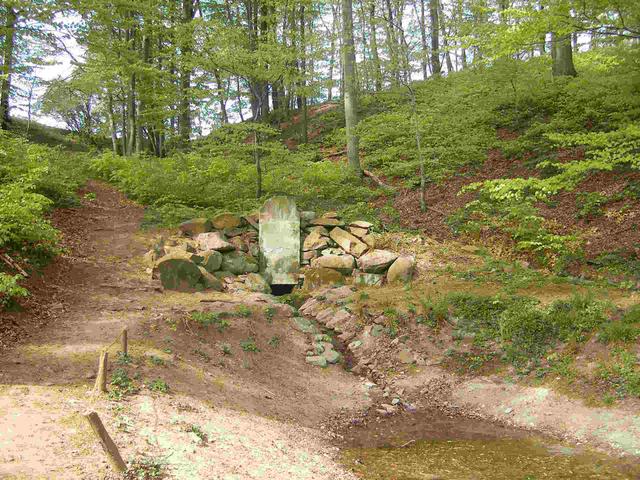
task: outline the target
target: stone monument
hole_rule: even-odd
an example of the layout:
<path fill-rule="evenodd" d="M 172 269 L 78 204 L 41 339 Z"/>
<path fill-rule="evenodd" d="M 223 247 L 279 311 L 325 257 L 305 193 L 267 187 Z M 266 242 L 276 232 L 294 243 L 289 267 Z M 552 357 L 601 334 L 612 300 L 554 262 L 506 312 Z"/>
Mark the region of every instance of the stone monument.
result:
<path fill-rule="evenodd" d="M 300 216 L 294 200 L 284 196 L 272 197 L 265 202 L 260 211 L 259 231 L 260 259 L 260 269 L 264 277 L 270 285 L 298 285 L 301 249 L 300 236 Z"/>

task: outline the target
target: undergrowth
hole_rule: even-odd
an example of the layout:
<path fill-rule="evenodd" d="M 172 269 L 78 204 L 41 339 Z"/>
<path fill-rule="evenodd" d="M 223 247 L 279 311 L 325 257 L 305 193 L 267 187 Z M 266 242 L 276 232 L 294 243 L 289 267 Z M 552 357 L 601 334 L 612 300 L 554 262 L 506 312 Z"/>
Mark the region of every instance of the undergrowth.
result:
<path fill-rule="evenodd" d="M 86 172 L 84 156 L 65 152 L 60 148 L 32 144 L 23 138 L 0 130 L 0 253 L 9 255 L 15 262 L 32 271 L 40 268 L 60 252 L 58 231 L 53 227 L 46 215 L 55 207 L 72 207 L 80 204 L 75 191 L 86 180 Z M 18 284 L 22 277 L 5 263 L 0 263 L 0 310 L 18 297 L 26 296 L 28 292 Z"/>

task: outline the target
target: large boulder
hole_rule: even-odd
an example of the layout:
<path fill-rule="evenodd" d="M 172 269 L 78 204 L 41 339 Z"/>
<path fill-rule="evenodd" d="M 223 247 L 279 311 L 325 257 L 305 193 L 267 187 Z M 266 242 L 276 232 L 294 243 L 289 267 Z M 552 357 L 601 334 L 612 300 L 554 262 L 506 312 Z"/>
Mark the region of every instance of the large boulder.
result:
<path fill-rule="evenodd" d="M 200 281 L 200 282 L 204 288 L 217 291 L 223 291 L 223 284 L 220 279 L 219 279 L 209 272 L 203 267 L 198 267 L 202 275 Z"/>
<path fill-rule="evenodd" d="M 413 276 L 415 267 L 415 258 L 410 255 L 402 255 L 396 259 L 390 267 L 387 273 L 387 279 L 388 283 L 405 283 L 410 282 Z"/>
<path fill-rule="evenodd" d="M 255 292 L 268 294 L 271 293 L 271 287 L 263 277 L 257 273 L 249 273 L 245 280 L 245 285 L 248 290 Z"/>
<path fill-rule="evenodd" d="M 327 268 L 314 267 L 306 269 L 303 287 L 308 290 L 313 290 L 322 286 L 331 285 L 336 285 L 344 283 L 344 276 L 338 271 Z"/>
<path fill-rule="evenodd" d="M 198 266 L 192 261 L 186 252 L 175 252 L 161 258 L 157 263 L 156 266 L 162 284 L 165 289 L 181 291 L 192 291 L 201 289 L 200 281 L 202 277 L 202 273 Z"/>
<path fill-rule="evenodd" d="M 353 235 L 339 227 L 335 227 L 330 233 L 330 238 L 336 242 L 345 252 L 353 255 L 356 257 L 360 257 L 368 248 L 366 244 Z"/>
<path fill-rule="evenodd" d="M 210 250 L 205 252 L 200 253 L 199 255 L 202 259 L 198 264 L 202 266 L 207 272 L 212 273 L 220 269 L 222 262 L 222 254 L 218 251 L 214 250 Z"/>
<path fill-rule="evenodd" d="M 237 216 L 230 213 L 225 213 L 215 216 L 211 221 L 211 223 L 214 228 L 220 230 L 238 228 L 241 224 L 241 219 Z"/>
<path fill-rule="evenodd" d="M 355 264 L 355 260 L 353 256 L 349 255 L 325 255 L 313 260 L 312 265 L 314 267 L 332 269 L 347 275 L 353 271 Z"/>
<path fill-rule="evenodd" d="M 230 272 L 235 275 L 240 275 L 244 273 L 253 273 L 259 270 L 258 264 L 256 259 L 247 255 L 242 252 L 235 251 L 223 254 L 221 269 Z"/>
<path fill-rule="evenodd" d="M 224 235 L 220 232 L 210 232 L 208 233 L 203 233 L 196 236 L 195 239 L 198 243 L 199 249 L 205 251 L 212 250 L 216 250 L 222 252 L 234 251 L 235 247 L 225 239 Z"/>
<path fill-rule="evenodd" d="M 185 235 L 192 236 L 211 231 L 212 225 L 209 219 L 203 218 L 195 218 L 182 223 L 179 226 L 179 230 Z"/>
<path fill-rule="evenodd" d="M 367 273 L 382 273 L 398 258 L 398 254 L 385 250 L 374 250 L 360 257 L 357 264 L 361 270 Z"/>

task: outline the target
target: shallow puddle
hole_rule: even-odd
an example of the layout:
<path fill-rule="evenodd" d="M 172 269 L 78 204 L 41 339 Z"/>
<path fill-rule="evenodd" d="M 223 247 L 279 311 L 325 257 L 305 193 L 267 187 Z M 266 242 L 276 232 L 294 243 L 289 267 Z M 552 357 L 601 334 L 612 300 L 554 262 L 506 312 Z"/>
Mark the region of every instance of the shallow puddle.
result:
<path fill-rule="evenodd" d="M 618 459 L 590 451 L 554 442 L 546 439 L 534 438 L 521 431 L 508 429 L 477 420 L 443 418 L 434 413 L 395 417 L 389 421 L 350 430 L 345 437 L 346 446 L 342 454 L 343 463 L 361 478 L 369 480 L 503 480 L 590 479 L 631 480 L 640 478 L 640 468 L 635 461 Z"/>

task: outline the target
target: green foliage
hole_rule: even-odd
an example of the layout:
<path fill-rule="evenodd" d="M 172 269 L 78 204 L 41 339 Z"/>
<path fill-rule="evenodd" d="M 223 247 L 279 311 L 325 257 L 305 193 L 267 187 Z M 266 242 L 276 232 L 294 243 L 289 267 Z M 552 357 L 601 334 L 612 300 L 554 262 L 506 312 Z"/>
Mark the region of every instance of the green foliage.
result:
<path fill-rule="evenodd" d="M 236 310 L 236 314 L 241 317 L 247 318 L 251 316 L 253 313 L 251 309 L 247 306 L 243 304 L 242 304 L 238 306 Z"/>
<path fill-rule="evenodd" d="M 20 275 L 13 276 L 0 272 L 0 308 L 4 307 L 11 303 L 15 299 L 19 297 L 24 297 L 28 295 L 28 291 L 17 283 L 24 278 Z"/>
<path fill-rule="evenodd" d="M 230 322 L 223 317 L 230 315 L 226 312 L 209 312 L 195 311 L 191 313 L 190 318 L 201 326 L 206 327 L 213 325 L 217 326 L 218 331 L 222 332 L 230 326 Z"/>
<path fill-rule="evenodd" d="M 109 390 L 109 397 L 114 400 L 121 400 L 125 396 L 137 392 L 137 389 L 134 385 L 133 380 L 129 377 L 127 371 L 121 368 L 118 368 L 113 372 L 110 384 L 112 388 Z"/>
<path fill-rule="evenodd" d="M 131 461 L 124 475 L 124 480 L 158 480 L 165 477 L 166 462 L 163 460 L 151 457 L 137 457 Z"/>
<path fill-rule="evenodd" d="M 223 354 L 224 355 L 231 355 L 232 353 L 231 345 L 227 343 L 222 343 L 220 346 L 221 351 Z"/>
<path fill-rule="evenodd" d="M 634 305 L 625 311 L 619 320 L 614 320 L 603 324 L 598 335 L 599 340 L 605 343 L 619 342 L 624 343 L 630 343 L 635 341 L 640 335 L 640 305 Z"/>
<path fill-rule="evenodd" d="M 616 395 L 621 398 L 629 396 L 640 397 L 640 369 L 637 364 L 637 357 L 635 353 L 619 348 L 615 348 L 612 353 L 612 361 L 599 365 L 598 372 L 600 377 L 608 387 L 615 391 Z"/>
<path fill-rule="evenodd" d="M 147 386 L 151 391 L 155 392 L 164 393 L 168 393 L 169 391 L 169 387 L 167 383 L 163 380 L 161 379 L 155 379 L 153 380 L 147 384 Z"/>
<path fill-rule="evenodd" d="M 116 362 L 118 365 L 125 366 L 131 364 L 133 360 L 132 359 L 130 355 L 126 354 L 121 351 L 120 350 L 117 354 L 116 358 Z"/>
<path fill-rule="evenodd" d="M 40 267 L 58 253 L 58 233 L 45 217 L 53 207 L 60 207 L 76 205 L 75 191 L 85 178 L 83 158 L 76 155 L 70 155 L 57 148 L 30 144 L 26 140 L 0 130 L 0 251 L 9 252 L 19 260 L 28 263 L 34 267 Z M 21 277 L 0 271 L 0 306 L 6 305 L 12 298 L 24 296 L 27 291 L 17 285 Z"/>
<path fill-rule="evenodd" d="M 579 192 L 576 197 L 576 205 L 578 209 L 577 216 L 579 218 L 585 218 L 602 215 L 602 207 L 610 200 L 607 196 L 597 192 Z"/>
<path fill-rule="evenodd" d="M 257 177 L 253 154 L 255 145 L 244 141 L 252 136 L 247 126 L 241 124 L 224 127 L 197 143 L 191 153 L 177 153 L 162 159 L 143 156 L 135 157 L 119 157 L 107 152 L 91 161 L 91 171 L 96 175 L 115 184 L 132 198 L 148 206 L 146 224 L 170 226 L 202 214 L 209 215 L 219 211 L 247 212 L 256 208 L 269 196 L 283 194 L 293 196 L 301 209 L 319 210 L 332 209 L 348 202 L 366 200 L 374 194 L 371 190 L 359 184 L 346 166 L 327 161 L 314 161 L 308 152 L 293 152 L 277 141 L 266 138 L 259 146 L 262 168 L 263 198 L 256 198 Z"/>
<path fill-rule="evenodd" d="M 281 341 L 281 339 L 278 335 L 274 335 L 268 342 L 268 344 L 274 348 L 276 348 L 280 345 Z"/>
<path fill-rule="evenodd" d="M 586 340 L 588 334 L 595 331 L 610 317 L 612 308 L 609 303 L 597 300 L 589 295 L 576 294 L 566 300 L 559 300 L 543 308 L 535 298 L 516 296 L 482 296 L 465 293 L 452 293 L 444 296 L 420 300 L 423 307 L 422 323 L 433 325 L 446 321 L 453 324 L 455 328 L 452 334 L 455 339 L 471 338 L 474 349 L 472 356 L 478 367 L 492 359 L 494 354 L 500 353 L 504 359 L 518 368 L 524 374 L 537 365 L 547 352 L 560 342 Z"/>
<path fill-rule="evenodd" d="M 257 345 L 254 339 L 252 338 L 248 338 L 248 339 L 241 341 L 240 340 L 240 345 L 243 351 L 248 352 L 260 352 L 260 350 Z"/>

